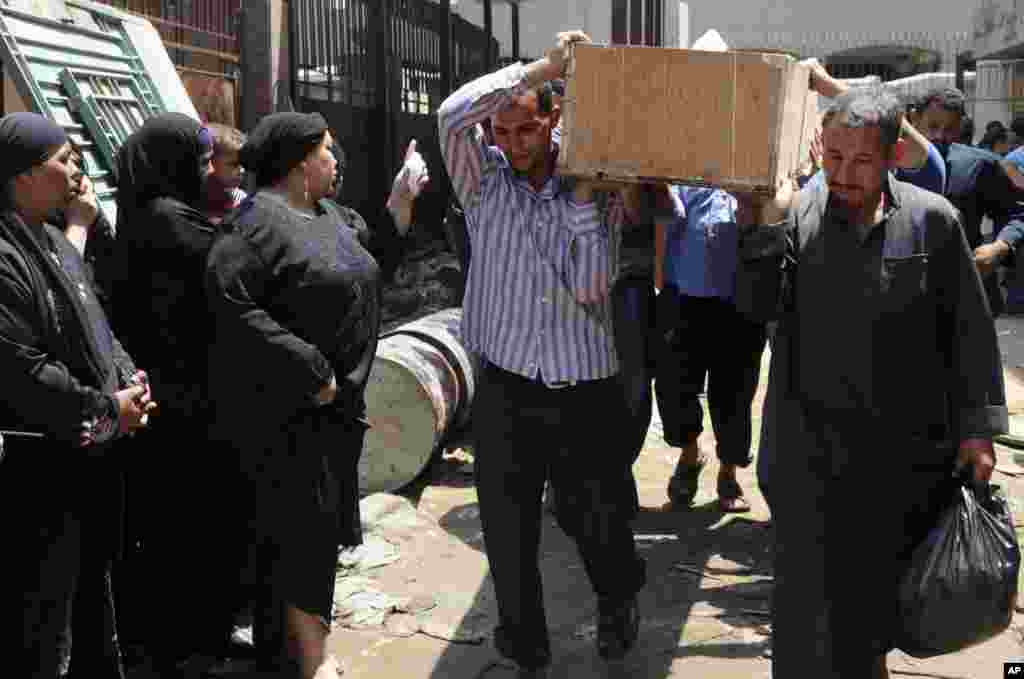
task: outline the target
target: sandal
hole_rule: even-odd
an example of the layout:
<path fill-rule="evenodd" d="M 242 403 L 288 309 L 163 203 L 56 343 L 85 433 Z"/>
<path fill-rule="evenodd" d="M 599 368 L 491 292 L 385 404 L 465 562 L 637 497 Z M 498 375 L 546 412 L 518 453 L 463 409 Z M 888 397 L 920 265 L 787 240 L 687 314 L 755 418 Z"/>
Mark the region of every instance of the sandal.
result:
<path fill-rule="evenodd" d="M 745 497 L 742 489 L 738 483 L 734 478 L 725 478 L 719 477 L 717 481 L 717 486 L 718 500 L 721 511 L 728 513 L 743 513 L 751 510 L 751 506 Z"/>
<path fill-rule="evenodd" d="M 701 456 L 695 464 L 677 465 L 669 482 L 667 489 L 667 494 L 671 503 L 679 507 L 691 507 L 699 487 L 699 477 L 707 463 L 707 457 Z"/>

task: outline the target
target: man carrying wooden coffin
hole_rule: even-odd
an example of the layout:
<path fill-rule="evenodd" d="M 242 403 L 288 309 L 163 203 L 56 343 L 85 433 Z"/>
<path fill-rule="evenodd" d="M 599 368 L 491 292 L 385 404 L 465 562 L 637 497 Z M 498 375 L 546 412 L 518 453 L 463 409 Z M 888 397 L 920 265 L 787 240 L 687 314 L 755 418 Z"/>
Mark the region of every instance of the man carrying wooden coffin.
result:
<path fill-rule="evenodd" d="M 624 206 L 616 194 L 598 203 L 592 183 L 570 183 L 555 173 L 556 153 L 550 137 L 561 112 L 552 102 L 551 80 L 563 78 L 570 44 L 590 40 L 580 32 L 560 33 L 557 46 L 546 57 L 528 65 L 514 64 L 463 86 L 443 103 L 438 114 L 442 153 L 456 193 L 464 209 L 472 253 L 464 302 L 463 336 L 468 348 L 485 359 L 474 403 L 476 477 L 484 539 L 497 596 L 500 621 L 494 637 L 499 652 L 518 663 L 520 676 L 546 676 L 551 657 L 538 564 L 542 489 L 549 476 L 554 486 L 558 524 L 575 540 L 599 602 L 598 651 L 606 659 L 619 659 L 633 646 L 638 632 L 637 594 L 645 582 L 644 561 L 638 556 L 630 523 L 636 511 L 635 498 L 625 482 L 633 456 L 625 446 L 615 445 L 628 414 L 622 388 L 614 378 L 620 367 L 611 330 L 609 292 L 617 273 L 617 250 Z M 495 145 L 486 144 L 481 123 L 490 120 Z"/>
<path fill-rule="evenodd" d="M 737 305 L 757 319 L 779 319 L 764 414 L 760 454 L 769 462 L 762 470 L 773 489 L 773 515 L 776 531 L 772 675 L 779 679 L 798 677 L 872 679 L 889 677 L 884 655 L 894 646 L 898 579 L 913 546 L 928 532 L 952 490 L 952 470 L 969 465 L 976 480 L 987 481 L 994 465 L 991 437 L 1008 429 L 999 350 L 986 296 L 956 210 L 945 198 L 895 179 L 890 171 L 897 156 L 903 107 L 892 93 L 876 88 L 839 95 L 825 117 L 823 128 L 825 183 L 812 183 L 794 196 L 787 187 L 771 202 L 740 196 L 740 260 L 737 273 Z"/>

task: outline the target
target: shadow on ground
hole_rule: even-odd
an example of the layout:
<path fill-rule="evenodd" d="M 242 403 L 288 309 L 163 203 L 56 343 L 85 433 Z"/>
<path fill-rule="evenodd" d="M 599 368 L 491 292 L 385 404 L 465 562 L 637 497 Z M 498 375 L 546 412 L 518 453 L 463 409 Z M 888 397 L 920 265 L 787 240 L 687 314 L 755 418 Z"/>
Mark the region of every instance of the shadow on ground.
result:
<path fill-rule="evenodd" d="M 676 512 L 669 507 L 643 507 L 634 524 L 638 549 L 647 561 L 648 584 L 641 594 L 641 634 L 636 649 L 623 661 L 607 667 L 596 655 L 596 601 L 574 546 L 548 513 L 544 517 L 541 563 L 548 620 L 552 638 L 555 677 L 615 675 L 661 679 L 670 675 L 676 659 L 699 657 L 728 658 L 763 658 L 769 647 L 768 613 L 771 583 L 769 559 L 770 526 L 765 522 L 734 515 L 723 515 L 715 501 Z M 483 549 L 477 503 L 468 503 L 451 509 L 439 521 L 444 529 L 478 551 Z M 463 658 L 464 650 L 452 645 L 439 660 L 431 676 L 437 679 L 452 677 Z M 486 609 L 491 627 L 498 617 L 489 579 L 483 583 L 471 610 Z M 476 676 L 512 676 L 512 664 L 500 660 L 495 651 L 494 660 Z M 479 613 L 469 615 L 464 623 L 480 629 Z"/>

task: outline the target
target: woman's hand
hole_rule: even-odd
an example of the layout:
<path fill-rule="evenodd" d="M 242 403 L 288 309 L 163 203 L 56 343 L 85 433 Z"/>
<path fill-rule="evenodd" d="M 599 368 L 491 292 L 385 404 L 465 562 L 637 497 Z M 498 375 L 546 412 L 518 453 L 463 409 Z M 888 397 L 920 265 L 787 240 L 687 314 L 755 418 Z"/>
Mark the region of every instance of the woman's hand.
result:
<path fill-rule="evenodd" d="M 138 384 L 121 390 L 115 393 L 119 412 L 119 428 L 122 433 L 130 434 L 147 426 L 149 413 L 156 409 L 157 405 L 151 398 L 148 385 Z"/>
<path fill-rule="evenodd" d="M 314 400 L 318 406 L 324 406 L 333 403 L 337 395 L 338 386 L 335 376 L 332 375 L 330 382 L 326 385 L 315 395 Z"/>
<path fill-rule="evenodd" d="M 405 234 L 411 224 L 413 203 L 430 180 L 428 169 L 423 157 L 417 150 L 417 142 L 414 138 L 407 147 L 404 164 L 394 179 L 391 193 L 388 198 L 386 206 L 392 216 L 401 235 Z"/>

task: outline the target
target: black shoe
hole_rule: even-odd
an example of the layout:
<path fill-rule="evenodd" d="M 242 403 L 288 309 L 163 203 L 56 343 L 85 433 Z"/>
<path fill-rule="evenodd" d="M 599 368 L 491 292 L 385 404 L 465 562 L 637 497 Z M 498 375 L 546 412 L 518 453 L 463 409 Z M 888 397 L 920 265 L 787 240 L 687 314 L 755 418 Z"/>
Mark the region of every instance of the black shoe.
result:
<path fill-rule="evenodd" d="M 600 657 L 606 660 L 620 660 L 632 649 L 638 637 L 639 631 L 639 614 L 637 597 L 634 596 L 624 601 L 614 602 L 599 601 L 599 618 L 597 643 Z"/>

